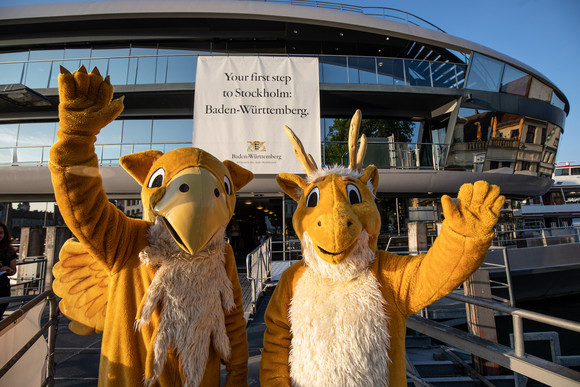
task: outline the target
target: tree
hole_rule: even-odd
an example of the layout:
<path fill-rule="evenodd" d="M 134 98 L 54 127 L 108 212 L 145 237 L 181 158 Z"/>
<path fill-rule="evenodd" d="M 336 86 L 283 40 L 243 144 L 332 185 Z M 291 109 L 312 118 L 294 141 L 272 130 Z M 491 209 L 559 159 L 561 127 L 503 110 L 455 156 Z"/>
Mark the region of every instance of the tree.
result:
<path fill-rule="evenodd" d="M 363 134 L 368 137 L 378 137 L 385 138 L 393 136 L 395 142 L 410 142 L 412 139 L 414 127 L 413 123 L 409 121 L 392 120 L 384 119 L 363 119 L 359 131 L 359 137 Z M 348 158 L 348 145 L 344 142 L 348 141 L 348 137 L 351 119 L 345 119 L 337 118 L 329 128 L 326 140 L 325 155 L 326 165 L 339 164 L 344 164 L 345 154 Z"/>

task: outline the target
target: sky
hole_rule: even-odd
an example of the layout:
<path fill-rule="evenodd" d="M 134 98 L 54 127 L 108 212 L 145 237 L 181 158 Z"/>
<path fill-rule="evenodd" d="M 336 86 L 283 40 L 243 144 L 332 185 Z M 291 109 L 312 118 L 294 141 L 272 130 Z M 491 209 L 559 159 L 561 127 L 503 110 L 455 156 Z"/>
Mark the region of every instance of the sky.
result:
<path fill-rule="evenodd" d="M 463 38 L 495 50 L 520 61 L 540 72 L 557 86 L 566 96 L 570 104 L 570 110 L 560 142 L 556 160 L 560 162 L 573 161 L 580 163 L 580 0 L 388 0 L 334 0 L 338 3 L 372 7 L 377 6 L 394 8 L 406 11 L 427 20 L 452 35 Z M 0 0 L 0 5 L 18 5 L 61 2 L 53 0 Z"/>

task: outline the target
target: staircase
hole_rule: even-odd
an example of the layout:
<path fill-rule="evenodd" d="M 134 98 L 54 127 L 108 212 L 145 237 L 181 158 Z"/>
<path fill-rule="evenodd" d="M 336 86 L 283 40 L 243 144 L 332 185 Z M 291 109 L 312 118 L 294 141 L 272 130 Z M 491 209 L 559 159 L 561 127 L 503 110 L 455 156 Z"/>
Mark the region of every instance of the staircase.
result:
<path fill-rule="evenodd" d="M 415 333 L 413 332 L 406 337 L 407 375 L 407 383 L 409 387 L 432 386 L 470 387 L 479 386 L 488 386 L 511 387 L 515 385 L 513 375 L 488 376 L 484 377 L 478 374 L 472 366 L 472 355 L 463 351 L 433 343 L 430 337 Z"/>

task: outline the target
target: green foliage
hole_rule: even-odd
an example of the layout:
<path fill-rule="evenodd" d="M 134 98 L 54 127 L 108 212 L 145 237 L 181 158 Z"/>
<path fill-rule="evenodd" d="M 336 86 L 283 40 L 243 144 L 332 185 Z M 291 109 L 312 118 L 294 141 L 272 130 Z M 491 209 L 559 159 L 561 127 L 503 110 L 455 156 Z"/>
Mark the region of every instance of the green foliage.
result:
<path fill-rule="evenodd" d="M 359 137 L 363 134 L 368 137 L 377 137 L 386 138 L 393 135 L 395 142 L 410 142 L 412 139 L 414 126 L 412 122 L 395 120 L 381 119 L 363 119 L 359 131 Z M 342 164 L 348 164 L 348 145 L 345 143 L 327 143 L 325 149 L 325 165 Z M 345 119 L 337 118 L 329 128 L 326 141 L 331 142 L 335 141 L 339 142 L 344 141 L 348 141 L 348 137 L 351 119 Z"/>

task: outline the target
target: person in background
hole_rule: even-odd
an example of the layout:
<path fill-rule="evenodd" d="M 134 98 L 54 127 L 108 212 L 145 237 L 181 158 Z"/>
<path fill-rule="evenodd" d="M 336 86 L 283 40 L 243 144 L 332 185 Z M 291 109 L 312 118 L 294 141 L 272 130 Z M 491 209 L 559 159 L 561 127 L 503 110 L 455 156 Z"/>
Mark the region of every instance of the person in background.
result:
<path fill-rule="evenodd" d="M 7 277 L 16 274 L 16 265 L 17 255 L 16 251 L 12 245 L 12 239 L 6 225 L 0 222 L 0 258 L 1 262 L 0 273 L 0 297 L 10 297 L 10 279 Z M 9 303 L 0 304 L 0 319 L 1 319 Z"/>

